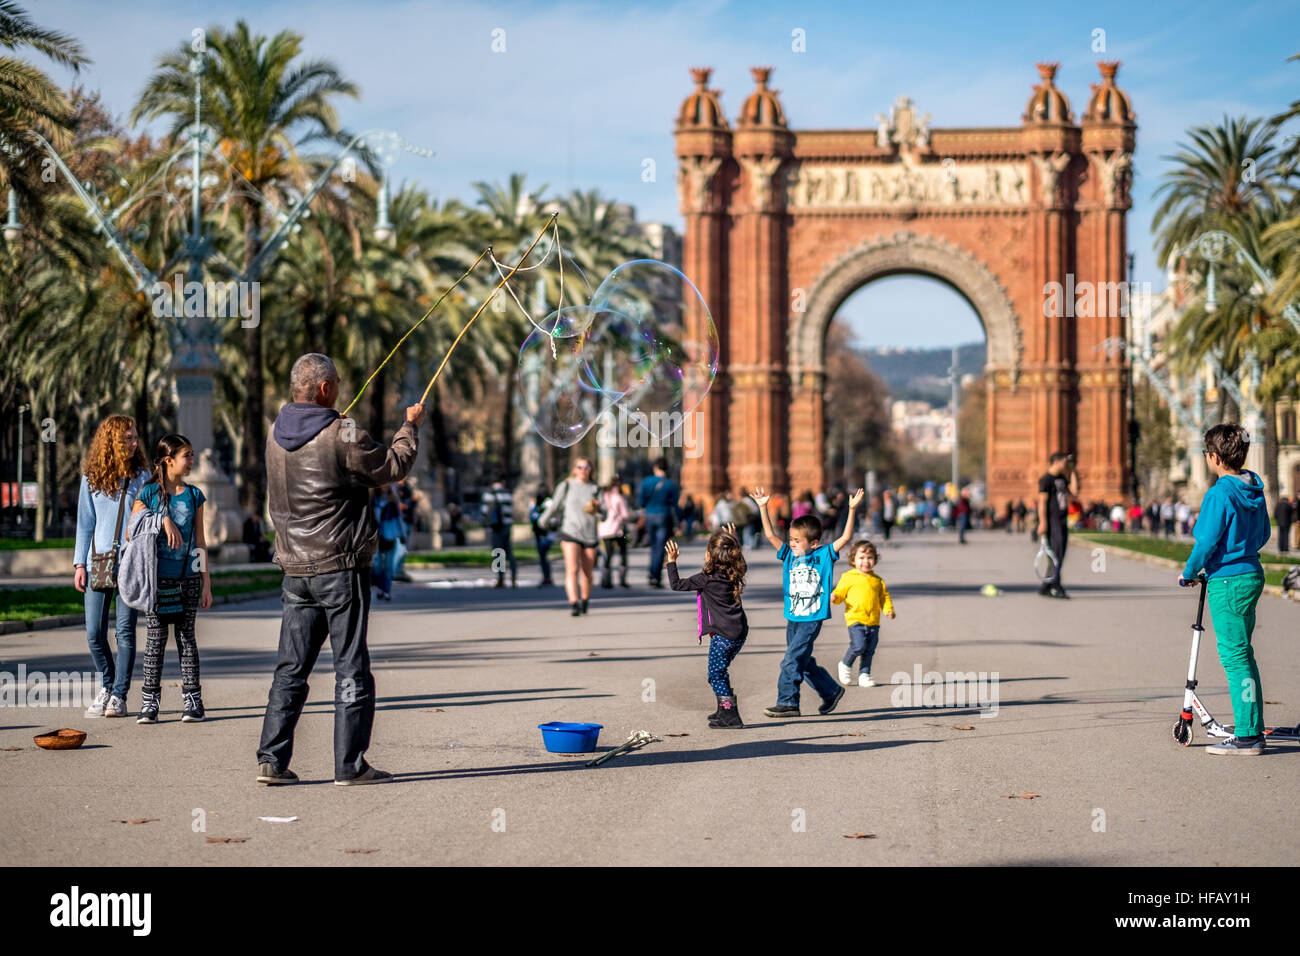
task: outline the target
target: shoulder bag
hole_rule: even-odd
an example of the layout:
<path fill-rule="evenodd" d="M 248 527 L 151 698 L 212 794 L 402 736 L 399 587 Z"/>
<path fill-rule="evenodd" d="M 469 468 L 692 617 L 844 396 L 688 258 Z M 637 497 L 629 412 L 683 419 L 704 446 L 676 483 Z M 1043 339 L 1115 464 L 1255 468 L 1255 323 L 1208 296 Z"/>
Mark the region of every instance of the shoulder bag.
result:
<path fill-rule="evenodd" d="M 94 554 L 93 534 L 91 542 L 91 563 L 89 577 L 90 588 L 95 591 L 104 592 L 116 591 L 120 536 L 124 517 L 125 494 L 130 482 L 130 475 L 124 478 L 119 497 L 119 503 L 112 550 L 104 554 Z"/>

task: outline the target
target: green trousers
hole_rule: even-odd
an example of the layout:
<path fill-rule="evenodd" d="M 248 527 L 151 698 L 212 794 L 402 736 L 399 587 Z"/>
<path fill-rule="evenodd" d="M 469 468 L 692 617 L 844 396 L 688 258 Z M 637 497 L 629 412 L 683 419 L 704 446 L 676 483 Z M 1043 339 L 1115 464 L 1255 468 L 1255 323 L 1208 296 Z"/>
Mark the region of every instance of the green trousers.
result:
<path fill-rule="evenodd" d="M 1247 737 L 1263 734 L 1263 692 L 1251 642 L 1256 620 L 1256 605 L 1262 593 L 1264 582 L 1263 573 L 1252 572 L 1208 581 L 1207 600 L 1211 612 L 1220 661 L 1225 671 L 1232 705 L 1236 737 Z"/>

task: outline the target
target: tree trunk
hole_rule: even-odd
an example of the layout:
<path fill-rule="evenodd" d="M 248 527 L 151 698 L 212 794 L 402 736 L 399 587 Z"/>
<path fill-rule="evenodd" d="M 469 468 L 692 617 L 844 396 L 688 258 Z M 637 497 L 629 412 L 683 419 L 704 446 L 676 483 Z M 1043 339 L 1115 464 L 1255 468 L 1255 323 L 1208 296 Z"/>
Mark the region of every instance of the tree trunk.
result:
<path fill-rule="evenodd" d="M 1277 404 L 1275 399 L 1269 399 L 1263 404 L 1264 428 L 1264 439 L 1265 493 L 1269 514 L 1272 515 L 1279 493 L 1279 461 L 1276 424 Z"/>
<path fill-rule="evenodd" d="M 36 446 L 35 472 L 34 476 L 37 486 L 37 495 L 34 530 L 34 540 L 40 542 L 45 540 L 47 509 L 46 505 L 47 463 L 47 454 L 48 444 L 45 440 L 42 414 L 39 399 L 34 396 L 31 405 L 32 418 L 31 423 Z M 22 489 L 18 488 L 20 497 Z"/>
<path fill-rule="evenodd" d="M 519 473 L 515 460 L 515 377 L 512 373 L 506 376 L 506 386 L 503 430 L 502 459 L 501 471 L 506 477 L 507 487 L 512 487 Z"/>
<path fill-rule="evenodd" d="M 387 372 L 385 370 L 379 372 L 369 386 L 370 396 L 370 418 L 368 430 L 372 438 L 380 442 L 384 442 L 384 410 Z"/>
<path fill-rule="evenodd" d="M 266 479 L 264 459 L 265 434 L 264 415 L 264 380 L 262 362 L 262 331 L 260 321 L 244 330 L 244 344 L 246 393 L 242 417 L 243 440 L 240 471 L 241 477 L 241 506 L 247 514 L 261 515 L 265 511 Z M 246 281 L 258 281 L 259 277 L 250 273 L 249 267 L 261 248 L 260 207 L 255 199 L 245 199 L 244 271 Z"/>

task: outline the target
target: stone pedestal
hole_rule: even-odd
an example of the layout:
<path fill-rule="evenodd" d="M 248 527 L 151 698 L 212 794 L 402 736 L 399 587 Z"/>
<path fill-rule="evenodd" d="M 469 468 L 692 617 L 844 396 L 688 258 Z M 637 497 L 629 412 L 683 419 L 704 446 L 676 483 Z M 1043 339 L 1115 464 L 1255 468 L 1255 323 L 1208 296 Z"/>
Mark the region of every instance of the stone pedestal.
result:
<path fill-rule="evenodd" d="M 180 350 L 178 359 L 189 358 L 184 364 L 173 366 L 178 414 L 178 430 L 193 444 L 197 457 L 196 464 L 187 479 L 204 493 L 204 532 L 208 547 L 217 552 L 227 542 L 241 542 L 245 515 L 240 507 L 238 492 L 230 478 L 218 467 L 213 450 L 212 406 L 215 386 L 212 361 L 200 361 L 209 350 Z"/>

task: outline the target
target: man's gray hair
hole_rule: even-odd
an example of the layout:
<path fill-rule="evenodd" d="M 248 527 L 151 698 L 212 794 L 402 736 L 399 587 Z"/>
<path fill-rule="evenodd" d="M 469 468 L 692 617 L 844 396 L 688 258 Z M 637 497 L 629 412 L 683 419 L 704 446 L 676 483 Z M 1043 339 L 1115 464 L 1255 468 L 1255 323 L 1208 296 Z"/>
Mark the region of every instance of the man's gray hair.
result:
<path fill-rule="evenodd" d="M 338 378 L 336 366 L 329 357 L 318 353 L 307 353 L 297 359 L 292 367 L 290 379 L 291 394 L 294 401 L 309 401 L 315 396 L 321 384 Z"/>

